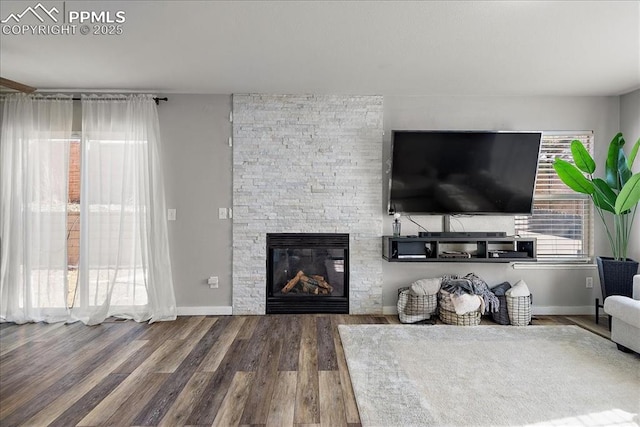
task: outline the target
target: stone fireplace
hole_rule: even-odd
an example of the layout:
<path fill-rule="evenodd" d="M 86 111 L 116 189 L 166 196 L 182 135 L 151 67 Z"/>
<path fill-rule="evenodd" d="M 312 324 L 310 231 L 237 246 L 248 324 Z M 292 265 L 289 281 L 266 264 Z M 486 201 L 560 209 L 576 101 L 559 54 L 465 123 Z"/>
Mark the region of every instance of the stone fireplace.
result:
<path fill-rule="evenodd" d="M 349 235 L 345 234 L 326 233 L 322 234 L 308 233 L 269 233 L 266 238 L 267 243 L 266 314 L 312 313 L 334 313 L 349 314 Z"/>
<path fill-rule="evenodd" d="M 276 233 L 321 234 L 329 233 L 346 235 L 348 242 L 348 272 L 344 280 L 344 301 L 350 314 L 382 314 L 382 272 L 381 243 L 383 206 L 382 201 L 382 157 L 383 113 L 382 96 L 268 95 L 233 95 L 233 314 L 266 314 L 268 297 L 267 282 L 270 275 L 265 258 L 267 235 Z M 340 256 L 333 252 L 317 253 L 278 251 L 279 260 L 288 257 L 293 266 L 295 259 L 325 259 Z M 317 304 L 336 295 L 305 295 Z M 339 287 L 325 277 L 325 281 L 334 289 Z M 281 297 L 281 288 L 270 291 Z M 315 271 L 305 275 L 310 278 L 319 275 Z M 284 276 L 291 274 L 291 266 Z"/>

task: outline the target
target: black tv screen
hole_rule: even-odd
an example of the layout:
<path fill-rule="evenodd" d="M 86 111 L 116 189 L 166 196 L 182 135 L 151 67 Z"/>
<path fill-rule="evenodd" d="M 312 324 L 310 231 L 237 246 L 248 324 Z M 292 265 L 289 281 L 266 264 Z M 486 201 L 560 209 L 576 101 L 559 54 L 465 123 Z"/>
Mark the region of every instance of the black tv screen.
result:
<path fill-rule="evenodd" d="M 542 132 L 440 131 L 392 131 L 392 158 L 389 193 L 389 213 L 438 214 L 477 214 L 502 215 L 531 214 Z"/>

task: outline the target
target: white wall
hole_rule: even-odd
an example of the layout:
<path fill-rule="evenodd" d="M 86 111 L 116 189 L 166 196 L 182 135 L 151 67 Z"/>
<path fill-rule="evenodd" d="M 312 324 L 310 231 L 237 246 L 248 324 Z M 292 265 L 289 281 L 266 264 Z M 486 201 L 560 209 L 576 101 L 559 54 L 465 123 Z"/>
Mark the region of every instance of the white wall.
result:
<path fill-rule="evenodd" d="M 620 97 L 620 130 L 625 135 L 627 155 L 634 144 L 640 137 L 640 90 L 635 91 Z M 636 261 L 640 261 L 640 216 L 637 214 L 632 231 L 632 237 L 630 241 L 628 256 Z M 635 160 L 633 170 L 634 173 L 640 173 L 640 155 Z"/>
<path fill-rule="evenodd" d="M 385 135 L 383 153 L 383 173 L 390 155 L 390 134 L 392 129 L 538 130 L 556 131 L 577 130 L 591 130 L 595 131 L 596 159 L 599 165 L 606 154 L 606 147 L 611 138 L 617 131 L 619 120 L 619 97 L 401 97 L 385 96 L 384 101 L 384 123 Z M 539 313 L 565 313 L 592 312 L 593 299 L 599 295 L 597 272 L 593 266 L 560 269 L 538 265 L 515 269 L 508 264 L 439 263 L 431 264 L 383 263 L 383 304 L 387 307 L 394 306 L 397 299 L 397 288 L 408 284 L 415 279 L 423 277 L 435 277 L 445 274 L 464 274 L 474 271 L 492 285 L 507 280 L 513 283 L 519 279 L 524 279 L 532 289 L 534 305 Z M 482 217 L 478 218 L 462 218 L 452 223 L 452 228 L 459 231 L 500 231 L 513 232 L 513 222 L 511 218 L 499 217 Z M 596 254 L 608 253 L 608 244 L 598 223 L 596 229 Z M 432 230 L 440 231 L 440 217 L 414 217 L 413 219 Z M 403 224 L 403 234 L 417 233 L 418 228 L 405 220 Z M 585 287 L 586 276 L 594 277 L 594 291 Z M 391 219 L 385 216 L 384 233 L 391 234 Z M 382 213 L 386 212 L 388 189 L 384 187 Z"/>
<path fill-rule="evenodd" d="M 179 95 L 171 94 L 168 102 L 161 102 L 158 108 L 162 142 L 162 157 L 165 170 L 165 182 L 167 207 L 177 209 L 177 220 L 168 222 L 173 274 L 177 304 L 180 313 L 189 314 L 202 311 L 192 307 L 231 307 L 231 220 L 218 220 L 218 208 L 231 207 L 231 149 L 228 145 L 228 139 L 231 134 L 229 115 L 231 107 L 231 97 L 226 95 Z M 219 276 L 219 289 L 210 289 L 205 280 L 212 275 Z M 204 310 L 212 314 L 221 312 Z M 185 311 L 184 306 L 192 309 Z"/>

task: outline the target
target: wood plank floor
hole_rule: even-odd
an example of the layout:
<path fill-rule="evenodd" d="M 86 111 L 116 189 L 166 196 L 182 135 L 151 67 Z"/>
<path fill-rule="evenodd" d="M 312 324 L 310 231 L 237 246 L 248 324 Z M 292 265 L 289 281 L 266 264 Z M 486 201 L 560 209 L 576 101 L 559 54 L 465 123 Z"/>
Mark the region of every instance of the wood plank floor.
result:
<path fill-rule="evenodd" d="M 337 327 L 341 324 L 378 324 L 399 323 L 395 316 L 307 315 L 181 317 L 173 322 L 162 322 L 151 325 L 113 319 L 93 328 L 79 324 L 0 324 L 0 426 L 211 426 L 360 426 L 360 420 Z M 608 337 L 606 317 L 596 326 L 592 316 L 536 316 L 533 324 L 576 324 Z"/>

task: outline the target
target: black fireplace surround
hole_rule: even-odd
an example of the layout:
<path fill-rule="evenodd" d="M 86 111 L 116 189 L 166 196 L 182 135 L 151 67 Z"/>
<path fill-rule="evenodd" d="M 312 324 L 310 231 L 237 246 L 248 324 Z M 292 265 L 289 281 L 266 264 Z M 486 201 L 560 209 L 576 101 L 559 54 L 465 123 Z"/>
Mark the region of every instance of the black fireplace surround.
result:
<path fill-rule="evenodd" d="M 266 314 L 321 313 L 334 313 L 349 314 L 349 234 L 319 233 L 268 233 L 266 237 L 267 271 L 266 285 L 267 289 Z"/>

